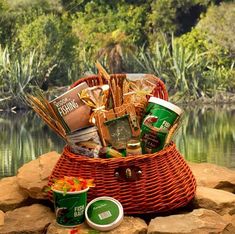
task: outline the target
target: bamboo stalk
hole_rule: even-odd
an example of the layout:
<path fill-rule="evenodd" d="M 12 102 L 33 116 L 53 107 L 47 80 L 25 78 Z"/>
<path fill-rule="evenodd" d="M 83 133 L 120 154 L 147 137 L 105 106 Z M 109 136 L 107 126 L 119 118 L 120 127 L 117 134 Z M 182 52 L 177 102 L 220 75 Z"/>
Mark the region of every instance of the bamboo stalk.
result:
<path fill-rule="evenodd" d="M 44 97 L 41 93 L 40 93 L 38 98 L 31 95 L 27 95 L 27 101 L 34 110 L 44 121 L 47 125 L 66 141 L 66 137 L 65 130 L 60 120 L 52 108 L 50 104 Z"/>
<path fill-rule="evenodd" d="M 114 108 L 115 106 L 116 108 L 115 93 L 113 89 L 115 87 L 113 87 L 111 82 L 111 78 L 110 76 L 101 64 L 97 61 L 96 64 L 95 64 L 100 74 L 102 74 L 107 81 L 110 87 L 111 94 L 112 96 Z"/>
<path fill-rule="evenodd" d="M 66 138 L 64 133 L 56 127 L 55 126 L 47 117 L 44 113 L 40 112 L 41 111 L 34 106 L 32 106 L 33 110 L 41 117 L 48 126 L 60 136 L 66 141 Z"/>

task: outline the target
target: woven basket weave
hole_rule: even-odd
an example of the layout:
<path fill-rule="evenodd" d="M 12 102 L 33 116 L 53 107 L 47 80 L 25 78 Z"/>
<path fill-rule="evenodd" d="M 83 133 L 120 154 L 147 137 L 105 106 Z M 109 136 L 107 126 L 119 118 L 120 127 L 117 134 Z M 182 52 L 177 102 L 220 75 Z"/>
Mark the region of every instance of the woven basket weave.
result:
<path fill-rule="evenodd" d="M 125 214 L 138 214 L 158 212 L 168 211 L 180 207 L 184 206 L 195 196 L 196 184 L 195 179 L 189 167 L 181 155 L 176 148 L 173 141 L 168 147 L 154 154 L 149 154 L 129 156 L 125 158 L 114 158 L 110 159 L 92 158 L 74 154 L 70 150 L 68 146 L 65 147 L 61 156 L 55 166 L 49 179 L 49 187 L 55 179 L 65 176 L 77 176 L 85 178 L 94 178 L 96 187 L 90 189 L 88 193 L 88 201 L 100 196 L 109 196 L 113 197 L 121 202 L 123 206 Z M 159 79 L 154 92 L 154 96 L 167 100 L 168 95 L 163 82 Z M 89 86 L 100 85 L 100 77 L 96 76 L 90 76 L 90 77 L 82 79 L 75 83 L 72 87 L 86 80 Z M 49 198 L 52 201 L 52 193 L 48 192 Z M 126 75 L 115 75 L 121 79 Z"/>

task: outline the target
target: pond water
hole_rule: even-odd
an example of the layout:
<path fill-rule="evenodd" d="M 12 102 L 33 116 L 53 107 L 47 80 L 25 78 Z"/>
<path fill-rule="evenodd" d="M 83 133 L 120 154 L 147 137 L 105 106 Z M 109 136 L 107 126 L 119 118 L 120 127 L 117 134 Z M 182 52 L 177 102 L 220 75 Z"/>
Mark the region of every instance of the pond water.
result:
<path fill-rule="evenodd" d="M 185 111 L 184 119 L 175 139 L 178 148 L 187 161 L 196 162 L 207 162 L 212 163 L 230 168 L 235 170 L 235 105 L 226 105 L 220 106 L 203 106 L 194 108 L 186 107 L 182 107 Z M 65 143 L 32 112 L 25 113 L 0 113 L 0 177 L 12 176 L 16 174 L 18 169 L 24 164 L 36 158 L 42 154 L 51 151 L 61 152 Z"/>

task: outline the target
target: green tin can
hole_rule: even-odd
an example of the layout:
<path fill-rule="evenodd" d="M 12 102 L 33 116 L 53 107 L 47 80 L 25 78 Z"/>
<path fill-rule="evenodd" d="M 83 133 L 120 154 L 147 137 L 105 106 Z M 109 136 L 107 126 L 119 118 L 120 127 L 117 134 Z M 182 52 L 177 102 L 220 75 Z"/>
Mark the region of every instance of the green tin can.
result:
<path fill-rule="evenodd" d="M 55 209 L 56 217 L 56 221 L 58 225 L 66 227 L 74 227 L 84 222 L 85 218 L 85 210 L 87 203 L 87 192 L 89 188 L 80 191 L 70 192 L 68 192 L 64 193 L 63 191 L 53 190 L 54 205 Z"/>
<path fill-rule="evenodd" d="M 182 115 L 183 111 L 179 107 L 169 102 L 159 98 L 151 97 L 149 100 L 146 110 L 143 122 L 141 128 L 141 135 L 140 135 L 142 151 L 144 154 L 157 152 L 164 148 L 167 136 L 170 130 L 173 125 L 178 119 Z"/>

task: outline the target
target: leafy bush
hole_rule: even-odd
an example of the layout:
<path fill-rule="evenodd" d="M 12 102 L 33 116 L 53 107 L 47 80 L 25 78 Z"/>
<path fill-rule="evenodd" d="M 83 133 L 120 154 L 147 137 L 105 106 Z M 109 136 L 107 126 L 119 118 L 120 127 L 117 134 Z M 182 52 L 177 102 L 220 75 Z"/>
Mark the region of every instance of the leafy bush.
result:
<path fill-rule="evenodd" d="M 207 13 L 206 14 L 200 21 L 197 26 L 197 29 L 204 33 L 207 40 L 213 41 L 213 42 L 221 47 L 227 52 L 229 56 L 234 58 L 235 56 L 235 26 L 234 22 L 235 16 L 235 4 L 234 2 L 232 3 L 224 3 L 219 6 L 214 6 L 209 8 Z"/>
<path fill-rule="evenodd" d="M 55 84 L 59 82 L 62 84 L 64 84 L 68 81 L 64 79 L 67 75 L 67 69 L 74 61 L 75 57 L 75 53 L 74 48 L 77 43 L 77 39 L 75 37 L 72 33 L 67 17 L 61 19 L 53 14 L 47 15 L 42 15 L 32 22 L 32 23 L 24 25 L 20 30 L 18 36 L 21 51 L 23 54 L 31 51 L 35 50 L 39 52 L 36 56 L 41 56 L 40 60 L 43 61 L 43 66 L 45 71 L 50 67 L 56 64 L 58 65 L 54 72 L 54 79 L 52 82 Z"/>
<path fill-rule="evenodd" d="M 1 95 L 6 99 L 11 98 L 11 100 L 7 102 L 10 107 L 12 102 L 14 106 L 15 105 L 20 108 L 25 107 L 25 106 L 21 100 L 21 97 L 24 92 L 29 91 L 35 86 L 39 86 L 43 81 L 44 76 L 43 71 L 40 66 L 41 66 L 41 62 L 35 55 L 35 51 L 30 52 L 30 53 L 23 56 L 22 54 L 16 54 L 12 51 L 10 51 L 7 47 L 2 50 L 0 46 L 0 82 L 1 92 L 5 95 Z"/>
<path fill-rule="evenodd" d="M 91 1 L 85 5 L 85 9 L 84 12 L 79 12 L 73 16 L 73 29 L 77 36 L 80 40 L 80 48 L 90 49 L 90 48 L 94 49 L 94 53 L 97 53 L 99 49 L 103 47 L 103 40 L 107 41 L 107 37 L 110 38 L 110 35 L 117 30 L 117 29 L 128 37 L 129 43 L 136 44 L 142 44 L 146 37 L 144 30 L 144 25 L 146 14 L 146 5 L 135 6 L 131 4 L 127 4 L 123 1 L 116 3 L 116 7 L 109 4 L 108 5 L 95 3 L 95 1 Z"/>
<path fill-rule="evenodd" d="M 200 14 L 213 4 L 219 4 L 222 0 L 146 0 L 117 0 L 113 1 L 103 0 L 74 0 L 70 1 L 66 0 L 19 0 L 15 1 L 5 0 L 0 0 L 0 45 L 6 50 L 0 50 L 0 87 L 7 90 L 9 88 L 15 92 L 25 89 L 27 85 L 32 85 L 32 81 L 36 81 L 41 87 L 46 89 L 50 85 L 61 85 L 68 84 L 88 73 L 96 73 L 95 62 L 98 58 L 110 73 L 129 72 L 146 72 L 155 74 L 165 81 L 171 94 L 176 94 L 180 97 L 188 95 L 194 98 L 214 95 L 216 90 L 235 91 L 234 62 L 234 39 L 235 32 L 233 20 L 234 16 L 234 3 L 224 3 L 219 6 L 212 6 L 196 26 L 192 28 L 198 22 Z M 172 33 L 179 38 L 171 37 Z"/>
<path fill-rule="evenodd" d="M 202 97 L 211 97 L 217 93 L 217 91 L 228 91 L 235 92 L 235 81 L 234 62 L 228 59 L 230 66 L 227 63 L 221 64 L 219 59 L 210 60 L 211 53 L 206 47 L 202 47 L 200 51 L 195 45 L 185 43 L 188 41 L 176 39 L 172 37 L 171 43 L 167 42 L 166 38 L 160 43 L 156 42 L 154 47 L 150 50 L 141 49 L 139 54 L 134 58 L 143 72 L 155 74 L 164 80 L 168 88 L 171 95 L 178 99 L 185 98 L 196 99 Z M 199 40 L 199 44 L 205 44 Z"/>
<path fill-rule="evenodd" d="M 151 5 L 151 9 L 148 15 L 148 19 L 146 24 L 149 29 L 148 36 L 151 42 L 155 41 L 161 31 L 169 36 L 173 33 L 178 36 L 186 32 L 190 31 L 193 26 L 195 26 L 201 13 L 205 11 L 208 5 L 217 1 L 213 0 L 198 0 L 194 1 L 190 0 L 160 0 L 156 1 L 152 1 Z"/>
<path fill-rule="evenodd" d="M 15 38 L 17 34 L 17 30 L 23 25 L 31 22 L 39 16 L 43 14 L 55 13 L 58 14 L 61 12 L 62 8 L 58 0 L 43 0 L 39 1 L 35 0 L 17 0 L 13 1 L 7 0 L 0 0 L 0 44 L 5 45 L 3 46 L 9 45 L 13 45 L 15 42 Z"/>

